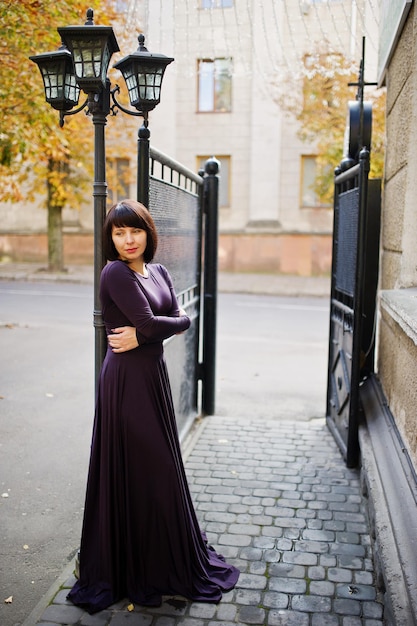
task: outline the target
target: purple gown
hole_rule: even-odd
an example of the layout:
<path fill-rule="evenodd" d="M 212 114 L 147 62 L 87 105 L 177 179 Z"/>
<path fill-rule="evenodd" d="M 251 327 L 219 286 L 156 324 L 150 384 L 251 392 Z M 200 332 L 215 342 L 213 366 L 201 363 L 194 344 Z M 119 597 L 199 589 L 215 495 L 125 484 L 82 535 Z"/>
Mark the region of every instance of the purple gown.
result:
<path fill-rule="evenodd" d="M 158 264 L 147 265 L 148 278 L 135 273 L 122 261 L 108 263 L 102 272 L 100 290 L 104 321 L 108 334 L 114 328 L 125 325 L 136 326 L 140 347 L 118 355 L 108 349 L 101 371 L 93 432 L 80 553 L 80 577 L 68 595 L 71 601 L 93 614 L 124 598 L 141 605 L 159 606 L 163 595 L 180 595 L 194 601 L 219 602 L 223 592 L 234 588 L 239 575 L 238 569 L 229 564 L 208 545 L 198 525 L 183 466 L 168 376 L 163 353 L 162 340 L 188 328 L 191 322 L 187 316 L 179 317 L 179 308 L 170 277 L 166 269 Z"/>

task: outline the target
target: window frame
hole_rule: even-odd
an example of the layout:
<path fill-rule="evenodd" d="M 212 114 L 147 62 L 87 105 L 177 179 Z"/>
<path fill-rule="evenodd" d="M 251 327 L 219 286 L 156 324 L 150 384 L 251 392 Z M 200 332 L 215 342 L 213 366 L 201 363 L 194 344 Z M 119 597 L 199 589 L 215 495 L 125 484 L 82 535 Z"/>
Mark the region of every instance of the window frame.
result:
<path fill-rule="evenodd" d="M 197 113 L 213 113 L 220 114 L 232 112 L 232 67 L 233 61 L 231 57 L 218 57 L 214 58 L 202 57 L 197 60 Z M 221 62 L 228 62 L 228 66 L 226 70 L 228 77 L 228 82 L 226 92 L 228 99 L 228 107 L 219 107 L 216 102 L 221 94 L 221 90 L 216 87 L 216 80 L 220 82 L 222 71 L 216 71 L 216 63 Z M 207 83 L 202 80 L 203 75 L 202 70 L 202 64 L 212 64 L 211 77 L 211 84 L 207 90 Z M 209 99 L 212 103 L 212 108 L 206 108 L 201 101 L 205 98 Z"/>

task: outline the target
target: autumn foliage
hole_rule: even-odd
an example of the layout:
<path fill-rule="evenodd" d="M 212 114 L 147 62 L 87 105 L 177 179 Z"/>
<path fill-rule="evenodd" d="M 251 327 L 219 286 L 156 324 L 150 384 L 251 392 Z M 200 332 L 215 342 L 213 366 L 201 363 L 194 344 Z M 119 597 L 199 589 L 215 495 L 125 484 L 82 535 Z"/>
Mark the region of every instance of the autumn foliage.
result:
<path fill-rule="evenodd" d="M 315 193 L 323 204 L 332 204 L 334 171 L 344 156 L 345 135 L 349 101 L 355 100 L 357 93 L 357 87 L 348 84 L 358 82 L 358 65 L 339 53 L 326 50 L 308 54 L 302 59 L 301 74 L 296 77 L 298 82 L 293 91 L 295 96 L 292 100 L 280 99 L 280 104 L 285 110 L 294 115 L 299 123 L 299 135 L 302 140 L 314 144 L 317 152 L 317 172 Z M 381 177 L 383 172 L 385 135 L 385 91 L 365 86 L 364 100 L 372 102 L 372 114 L 371 177 Z M 300 92 L 300 82 L 303 87 Z"/>
<path fill-rule="evenodd" d="M 48 213 L 48 237 L 50 243 L 59 239 L 52 230 L 60 230 L 60 214 L 65 205 L 76 209 L 85 195 L 86 183 L 91 181 L 93 161 L 92 157 L 93 135 L 90 122 L 84 114 L 66 118 L 65 127 L 59 128 L 58 113 L 45 102 L 42 78 L 36 64 L 29 60 L 28 56 L 57 50 L 61 43 L 57 30 L 58 26 L 85 24 L 86 5 L 78 0 L 59 0 L 52 2 L 45 0 L 0 0 L 0 54 L 2 61 L 0 65 L 0 108 L 0 202 L 26 200 L 30 208 L 30 202 L 36 197 L 44 198 Z M 107 24 L 114 16 L 111 2 L 93 0 L 87 5 L 98 11 L 99 23 Z M 49 261 L 53 269 L 61 269 L 62 261 L 60 257 L 51 262 L 51 247 Z M 57 250 L 58 256 L 62 256 L 62 250 Z"/>

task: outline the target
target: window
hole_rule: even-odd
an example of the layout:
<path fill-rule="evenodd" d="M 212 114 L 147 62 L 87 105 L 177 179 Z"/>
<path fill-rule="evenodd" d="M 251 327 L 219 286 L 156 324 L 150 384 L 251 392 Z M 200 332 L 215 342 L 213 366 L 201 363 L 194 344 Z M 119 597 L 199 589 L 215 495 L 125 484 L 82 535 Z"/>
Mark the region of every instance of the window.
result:
<path fill-rule="evenodd" d="M 128 198 L 131 196 L 130 191 L 130 163 L 128 159 L 124 158 L 114 158 L 107 160 L 108 167 L 107 171 L 108 187 L 108 203 L 114 204 L 120 200 Z"/>
<path fill-rule="evenodd" d="M 198 112 L 231 112 L 231 84 L 232 64 L 231 59 L 224 58 L 222 59 L 201 59 L 198 63 Z"/>
<path fill-rule="evenodd" d="M 233 0 L 200 0 L 200 8 L 206 9 L 217 8 L 226 8 L 233 7 Z"/>
<path fill-rule="evenodd" d="M 230 168 L 231 156 L 219 156 L 215 155 L 220 162 L 220 169 L 219 176 L 220 174 L 219 187 L 219 205 L 222 209 L 230 206 Z M 204 168 L 205 163 L 212 155 L 206 156 L 197 156 L 197 169 Z"/>
<path fill-rule="evenodd" d="M 320 204 L 315 190 L 315 186 L 317 171 L 316 156 L 302 156 L 301 189 L 301 206 L 306 207 L 315 207 Z"/>

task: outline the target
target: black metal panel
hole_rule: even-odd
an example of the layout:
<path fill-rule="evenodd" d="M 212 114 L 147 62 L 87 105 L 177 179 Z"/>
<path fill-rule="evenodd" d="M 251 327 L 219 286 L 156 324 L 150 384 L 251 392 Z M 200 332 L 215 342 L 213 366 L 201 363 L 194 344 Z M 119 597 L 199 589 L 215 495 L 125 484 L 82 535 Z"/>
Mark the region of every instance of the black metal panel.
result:
<path fill-rule="evenodd" d="M 179 432 L 184 434 L 197 414 L 197 398 L 200 313 L 201 236 L 202 210 L 201 194 L 186 188 L 184 182 L 177 177 L 178 184 L 172 184 L 173 173 L 171 168 L 168 181 L 151 175 L 149 182 L 149 207 L 158 231 L 158 247 L 154 261 L 166 266 L 172 278 L 180 306 L 185 309 L 192 321 L 191 327 L 186 333 L 172 337 L 165 342 L 165 355 L 169 372 L 172 392 Z"/>
<path fill-rule="evenodd" d="M 335 177 L 334 218 L 332 272 L 327 400 L 327 422 L 344 456 L 348 466 L 354 467 L 359 459 L 358 425 L 359 421 L 359 387 L 364 378 L 374 367 L 373 351 L 378 271 L 379 241 L 380 184 L 372 184 L 368 199 L 369 152 L 363 150 L 359 164 Z"/>
<path fill-rule="evenodd" d="M 355 278 L 357 262 L 357 245 L 358 229 L 359 207 L 359 189 L 355 188 L 341 193 L 338 197 L 338 243 L 336 256 L 335 287 L 342 292 L 353 297 L 355 289 Z"/>
<path fill-rule="evenodd" d="M 200 214 L 199 197 L 186 190 L 177 187 L 165 181 L 151 178 L 149 196 L 151 212 L 157 227 L 159 238 L 157 253 L 154 260 L 166 266 L 172 276 L 177 293 L 182 292 L 197 284 L 199 279 L 201 242 L 200 235 Z"/>

